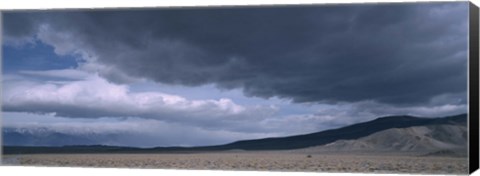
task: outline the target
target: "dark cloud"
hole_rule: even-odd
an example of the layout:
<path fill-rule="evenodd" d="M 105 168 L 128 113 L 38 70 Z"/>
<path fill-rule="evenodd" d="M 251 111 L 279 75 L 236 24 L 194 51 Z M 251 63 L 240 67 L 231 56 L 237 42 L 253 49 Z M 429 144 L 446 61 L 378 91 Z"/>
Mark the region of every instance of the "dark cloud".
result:
<path fill-rule="evenodd" d="M 31 18 L 31 16 L 36 14 L 28 13 L 23 13 L 19 15 L 8 15 L 4 18 L 3 23 L 3 31 L 5 36 L 10 37 L 23 37 L 27 36 L 29 37 L 35 34 L 37 29 L 38 25 L 37 21 L 33 18 Z"/>
<path fill-rule="evenodd" d="M 275 96 L 290 99 L 296 102 L 356 102 L 369 100 L 396 105 L 409 105 L 429 102 L 433 97 L 445 94 L 460 94 L 466 91 L 467 73 L 467 35 L 468 3 L 464 2 L 448 3 L 376 4 L 274 7 L 166 9 L 35 12 L 9 12 L 4 14 L 4 35 L 14 37 L 35 33 L 41 40 L 54 46 L 58 51 L 81 52 L 93 57 L 92 62 L 110 66 L 132 77 L 147 78 L 163 83 L 195 86 L 213 83 L 223 89 L 242 88 L 246 95 L 266 98 Z"/>

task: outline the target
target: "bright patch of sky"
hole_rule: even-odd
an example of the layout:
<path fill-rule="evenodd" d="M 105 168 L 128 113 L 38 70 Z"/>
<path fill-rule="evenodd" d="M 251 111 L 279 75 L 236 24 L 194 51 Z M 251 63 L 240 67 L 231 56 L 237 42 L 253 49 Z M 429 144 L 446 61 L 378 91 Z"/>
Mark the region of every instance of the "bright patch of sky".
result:
<path fill-rule="evenodd" d="M 278 108 L 279 115 L 306 114 L 313 113 L 319 109 L 325 107 L 329 107 L 329 105 L 323 104 L 294 103 L 291 102 L 291 100 L 274 97 L 267 99 L 256 97 L 249 97 L 245 96 L 241 89 L 233 89 L 229 90 L 223 89 L 218 89 L 215 85 L 209 84 L 196 87 L 190 87 L 178 85 L 171 85 L 159 83 L 156 83 L 149 81 L 135 83 L 130 85 L 130 90 L 134 92 L 143 92 L 150 91 L 161 92 L 169 94 L 180 95 L 189 99 L 217 99 L 226 98 L 234 100 L 235 103 L 246 106 L 251 105 L 256 105 L 273 106 Z"/>

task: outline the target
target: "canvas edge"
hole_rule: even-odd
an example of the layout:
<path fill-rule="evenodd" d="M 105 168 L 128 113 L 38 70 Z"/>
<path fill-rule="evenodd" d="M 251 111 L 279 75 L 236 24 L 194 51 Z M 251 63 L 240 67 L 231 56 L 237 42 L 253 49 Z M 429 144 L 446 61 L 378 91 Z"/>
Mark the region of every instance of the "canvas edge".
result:
<path fill-rule="evenodd" d="M 470 174 L 476 171 L 479 167 L 479 101 L 479 9 L 474 3 L 470 2 L 469 5 L 469 62 L 468 66 L 469 72 L 469 84 L 468 89 L 469 95 L 468 99 L 469 103 L 468 117 L 469 139 L 468 154 L 469 152 L 469 172 Z"/>

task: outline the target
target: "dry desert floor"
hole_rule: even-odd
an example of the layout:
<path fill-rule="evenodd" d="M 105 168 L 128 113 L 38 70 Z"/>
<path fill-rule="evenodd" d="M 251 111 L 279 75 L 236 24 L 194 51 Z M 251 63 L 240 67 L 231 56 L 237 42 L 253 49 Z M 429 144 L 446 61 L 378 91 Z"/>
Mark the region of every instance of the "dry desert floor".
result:
<path fill-rule="evenodd" d="M 336 154 L 332 153 L 312 154 L 289 152 L 240 152 L 201 153 L 159 154 L 41 154 L 19 155 L 3 155 L 3 165 L 55 166 L 94 167 L 117 167 L 140 168 L 186 169 L 230 170 L 286 171 L 329 172 L 396 173 L 416 173 L 439 174 L 466 174 L 468 169 L 468 163 L 467 158 L 459 157 L 420 156 L 391 155 L 379 154 L 375 155 L 359 154 Z"/>

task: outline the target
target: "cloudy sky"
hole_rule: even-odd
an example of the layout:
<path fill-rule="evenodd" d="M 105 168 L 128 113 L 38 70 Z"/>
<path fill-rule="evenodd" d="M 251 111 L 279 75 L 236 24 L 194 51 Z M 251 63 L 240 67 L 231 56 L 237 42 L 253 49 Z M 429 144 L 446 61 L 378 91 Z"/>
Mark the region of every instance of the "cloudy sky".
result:
<path fill-rule="evenodd" d="M 115 135 L 115 140 L 107 140 L 101 144 L 138 146 L 207 145 L 228 143 L 236 140 L 309 133 L 365 121 L 388 115 L 411 115 L 427 117 L 440 117 L 467 112 L 467 56 L 468 2 L 447 3 L 384 4 L 218 8 L 207 8 L 47 11 L 12 11 L 3 13 L 3 32 L 2 117 L 4 128 L 28 130 L 42 129 L 66 134 Z"/>

